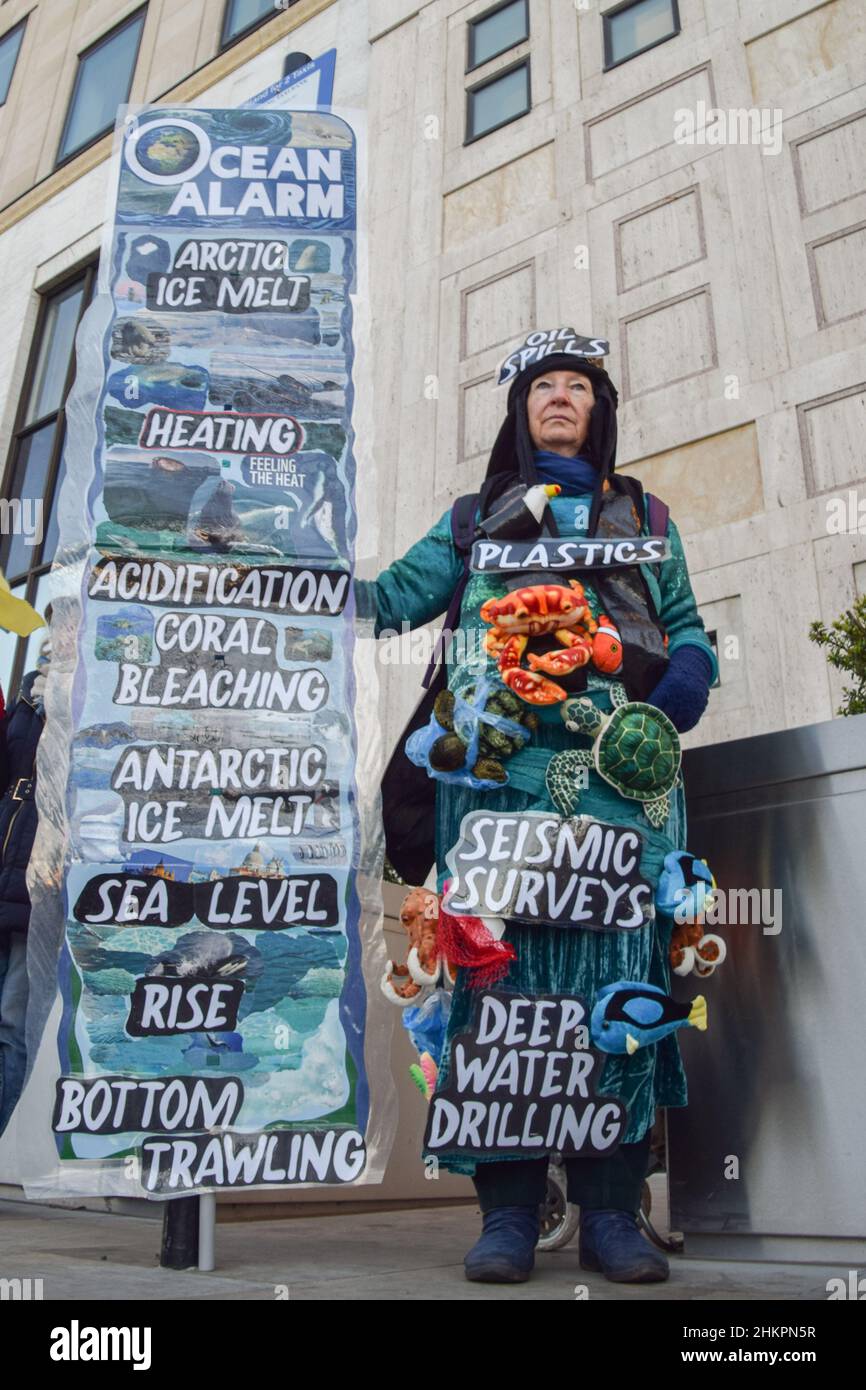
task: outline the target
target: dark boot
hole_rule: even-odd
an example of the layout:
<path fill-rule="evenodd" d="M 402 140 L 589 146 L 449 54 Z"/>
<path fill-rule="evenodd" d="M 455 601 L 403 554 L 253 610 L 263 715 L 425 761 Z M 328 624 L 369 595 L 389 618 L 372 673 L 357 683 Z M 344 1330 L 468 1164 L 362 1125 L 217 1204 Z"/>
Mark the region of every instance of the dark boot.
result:
<path fill-rule="evenodd" d="M 669 1275 L 669 1265 L 665 1256 L 645 1239 L 638 1229 L 636 1217 L 632 1213 L 621 1210 L 581 1210 L 579 1248 L 579 1260 L 582 1268 L 593 1271 L 601 1271 L 610 1280 L 617 1282 L 657 1282 L 666 1280 Z"/>
<path fill-rule="evenodd" d="M 528 1280 L 534 1265 L 534 1251 L 539 1235 L 540 1223 L 538 1206 L 504 1206 L 490 1209 L 483 1216 L 483 1234 L 463 1260 L 467 1280 L 496 1283 L 516 1283 Z"/>

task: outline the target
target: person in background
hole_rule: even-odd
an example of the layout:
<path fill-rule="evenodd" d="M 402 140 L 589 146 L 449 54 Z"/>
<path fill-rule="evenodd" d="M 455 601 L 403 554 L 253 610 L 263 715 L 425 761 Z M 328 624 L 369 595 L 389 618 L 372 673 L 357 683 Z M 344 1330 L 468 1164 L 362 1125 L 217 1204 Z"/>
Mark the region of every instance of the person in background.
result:
<path fill-rule="evenodd" d="M 50 660 L 50 638 L 41 644 L 37 667 L 24 677 L 18 699 L 3 712 L 0 730 L 0 943 L 0 1136 L 4 1132 L 20 1095 L 26 1070 L 25 1026 L 28 992 L 26 949 L 30 910 L 26 873 L 37 826 L 35 795 L 35 754 L 44 724 L 44 688 Z M 44 621 L 25 601 L 14 598 L 0 573 L 0 626 L 26 638 Z"/>

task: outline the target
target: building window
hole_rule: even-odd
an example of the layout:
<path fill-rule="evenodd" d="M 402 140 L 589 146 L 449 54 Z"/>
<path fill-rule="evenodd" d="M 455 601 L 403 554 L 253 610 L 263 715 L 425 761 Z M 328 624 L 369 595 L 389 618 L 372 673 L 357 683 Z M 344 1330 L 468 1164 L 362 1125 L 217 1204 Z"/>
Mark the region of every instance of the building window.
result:
<path fill-rule="evenodd" d="M 531 108 L 529 59 L 526 60 L 467 92 L 467 125 L 466 144 L 503 126 L 527 113 Z"/>
<path fill-rule="evenodd" d="M 227 0 L 224 15 L 221 48 L 227 47 L 255 27 L 292 6 L 298 0 Z"/>
<path fill-rule="evenodd" d="M 607 70 L 640 54 L 678 34 L 680 27 L 677 0 L 631 0 L 626 4 L 603 15 L 605 66 Z"/>
<path fill-rule="evenodd" d="M 468 50 L 467 71 L 475 69 L 529 38 L 528 0 L 509 0 L 509 2 L 470 22 L 468 26 Z"/>
<path fill-rule="evenodd" d="M 6 102 L 8 95 L 22 41 L 26 20 L 5 34 L 0 39 L 0 107 Z"/>
<path fill-rule="evenodd" d="M 57 579 L 49 573 L 58 540 L 57 499 L 63 474 L 64 406 L 74 375 L 74 340 L 78 323 L 92 295 L 96 273 L 96 263 L 42 298 L 33 346 L 30 354 L 1 493 L 6 502 L 22 501 L 17 528 L 7 524 L 0 539 L 0 563 L 15 597 L 25 598 L 42 614 L 56 591 Z M 41 629 L 25 640 L 0 629 L 0 681 L 8 701 L 17 691 L 21 676 L 31 668 L 46 630 Z M 41 500 L 41 527 L 37 529 L 32 523 L 39 514 L 32 505 Z M 14 520 L 15 512 L 9 505 L 4 510 L 6 517 Z"/>
<path fill-rule="evenodd" d="M 129 96 L 146 12 L 143 8 L 80 55 L 72 96 L 64 127 L 57 159 L 58 166 L 114 128 L 118 108 L 126 102 Z"/>

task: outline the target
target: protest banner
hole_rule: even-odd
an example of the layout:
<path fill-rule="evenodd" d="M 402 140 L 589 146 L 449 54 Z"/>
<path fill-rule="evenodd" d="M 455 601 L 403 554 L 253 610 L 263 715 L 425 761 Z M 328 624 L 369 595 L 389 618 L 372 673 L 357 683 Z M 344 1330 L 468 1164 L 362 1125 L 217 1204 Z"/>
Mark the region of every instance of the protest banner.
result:
<path fill-rule="evenodd" d="M 40 762 L 40 838 L 34 858 L 34 929 L 48 942 L 62 901 L 60 1064 L 53 1119 L 59 1164 L 32 1181 L 67 1191 L 128 1191 L 180 1195 L 205 1188 L 380 1181 L 389 1144 L 390 1080 L 381 1046 L 368 1067 L 360 873 L 366 853 L 357 805 L 352 575 L 357 524 L 353 443 L 353 303 L 358 251 L 358 147 L 353 127 L 328 110 L 146 108 L 128 116 L 118 143 L 115 216 L 105 241 L 98 295 L 78 338 L 79 381 L 71 404 L 59 558 L 81 582 L 55 609 L 59 663 Z"/>

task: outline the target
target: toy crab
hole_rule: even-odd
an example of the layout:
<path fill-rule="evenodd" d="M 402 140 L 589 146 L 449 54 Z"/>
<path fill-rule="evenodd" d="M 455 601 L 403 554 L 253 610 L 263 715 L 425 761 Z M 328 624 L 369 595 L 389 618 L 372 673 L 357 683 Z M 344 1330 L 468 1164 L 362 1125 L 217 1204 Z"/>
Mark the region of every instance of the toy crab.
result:
<path fill-rule="evenodd" d="M 720 936 L 712 933 L 705 933 L 702 925 L 698 923 L 678 923 L 673 928 L 669 949 L 669 960 L 671 968 L 677 976 L 686 976 L 693 972 L 703 979 L 713 974 L 716 968 L 724 962 L 727 953 L 726 944 Z"/>
<path fill-rule="evenodd" d="M 486 653 L 496 658 L 502 682 L 526 702 L 539 705 L 555 704 L 567 698 L 566 690 L 548 677 L 569 675 L 593 660 L 600 670 L 615 673 L 621 664 L 621 647 L 618 634 L 604 614 L 598 621 L 592 618 L 583 587 L 577 580 L 570 580 L 568 585 L 542 584 L 517 589 L 500 598 L 489 598 L 480 609 L 481 620 L 492 625 L 483 642 Z M 526 651 L 530 638 L 553 635 L 563 648 L 540 654 Z M 525 652 L 530 670 L 521 666 Z"/>

